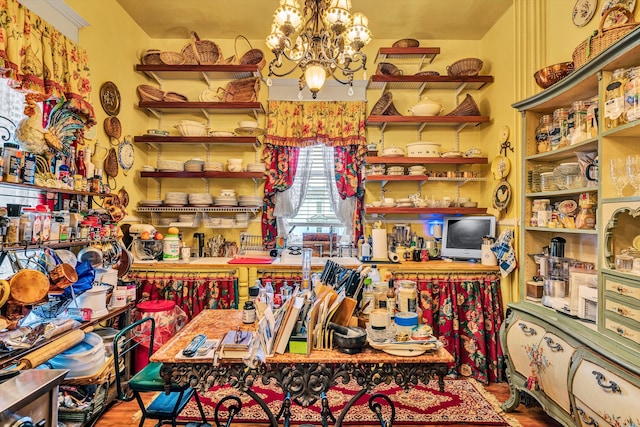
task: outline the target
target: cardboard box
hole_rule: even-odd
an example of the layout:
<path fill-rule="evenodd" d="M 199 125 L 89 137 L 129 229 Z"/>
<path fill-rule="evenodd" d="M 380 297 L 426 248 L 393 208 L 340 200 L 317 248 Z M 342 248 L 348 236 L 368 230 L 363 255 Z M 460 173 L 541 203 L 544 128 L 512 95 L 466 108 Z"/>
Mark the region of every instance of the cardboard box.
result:
<path fill-rule="evenodd" d="M 307 354 L 307 338 L 306 334 L 304 335 L 292 335 L 289 340 L 288 351 L 295 354 Z"/>
<path fill-rule="evenodd" d="M 544 285 L 544 281 L 528 281 L 526 284 L 526 296 L 528 300 L 537 301 L 541 301 L 543 296 Z"/>

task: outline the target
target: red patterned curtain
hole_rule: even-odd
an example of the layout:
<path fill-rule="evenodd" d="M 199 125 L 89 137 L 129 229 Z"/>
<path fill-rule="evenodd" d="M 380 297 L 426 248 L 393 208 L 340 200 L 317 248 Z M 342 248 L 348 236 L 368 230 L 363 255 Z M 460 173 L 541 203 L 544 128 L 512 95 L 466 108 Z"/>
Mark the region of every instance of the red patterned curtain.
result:
<path fill-rule="evenodd" d="M 14 87 L 43 95 L 47 98 L 64 98 L 69 101 L 70 108 L 76 110 L 90 118 L 90 124 L 94 123 L 94 112 L 89 100 L 91 91 L 87 52 L 58 31 L 51 25 L 15 0 L 0 0 L 0 72 L 3 77 L 10 79 Z"/>
<path fill-rule="evenodd" d="M 269 101 L 268 108 L 267 133 L 263 153 L 263 160 L 267 170 L 262 227 L 265 245 L 273 245 L 277 232 L 276 219 L 272 216 L 276 191 L 283 191 L 290 187 L 294 177 L 298 151 L 286 151 L 283 147 L 296 148 L 321 144 L 336 148 L 335 156 L 336 162 L 336 180 L 341 198 L 354 197 L 358 199 L 356 204 L 357 208 L 354 214 L 354 229 L 361 234 L 362 226 L 361 211 L 364 189 L 359 170 L 366 153 L 366 141 L 365 130 L 366 108 L 365 102 L 346 102 L 330 101 L 310 102 L 288 101 Z M 287 159 L 287 155 L 296 155 L 295 164 L 293 159 Z"/>
<path fill-rule="evenodd" d="M 151 300 L 173 300 L 187 315 L 189 320 L 205 309 L 222 309 L 237 308 L 238 300 L 238 288 L 237 279 L 229 275 L 212 276 L 208 274 L 186 273 L 182 274 L 135 272 L 128 275 L 135 280 L 137 285 L 139 302 Z"/>
<path fill-rule="evenodd" d="M 485 384 L 489 382 L 501 382 L 505 380 L 503 373 L 505 360 L 499 339 L 499 331 L 504 319 L 499 276 L 493 274 L 481 275 L 438 275 L 410 274 L 398 275 L 404 279 L 416 280 L 418 289 L 423 322 L 432 326 L 434 335 L 442 342 L 455 359 L 455 363 L 451 368 L 451 374 L 475 378 Z"/>

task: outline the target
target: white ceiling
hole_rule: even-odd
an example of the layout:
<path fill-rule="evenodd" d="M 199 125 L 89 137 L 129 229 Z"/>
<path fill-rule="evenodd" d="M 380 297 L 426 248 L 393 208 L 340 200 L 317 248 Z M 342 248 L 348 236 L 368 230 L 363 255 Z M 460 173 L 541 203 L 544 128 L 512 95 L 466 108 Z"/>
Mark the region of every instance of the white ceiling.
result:
<path fill-rule="evenodd" d="M 187 38 L 191 29 L 204 39 L 231 39 L 240 33 L 250 39 L 264 39 L 270 30 L 274 10 L 279 4 L 279 0 L 116 0 L 143 30 L 153 39 Z M 450 40 L 480 40 L 512 4 L 514 0 L 353 0 L 352 12 L 362 12 L 368 17 L 374 38 L 394 40 L 404 38 Z"/>

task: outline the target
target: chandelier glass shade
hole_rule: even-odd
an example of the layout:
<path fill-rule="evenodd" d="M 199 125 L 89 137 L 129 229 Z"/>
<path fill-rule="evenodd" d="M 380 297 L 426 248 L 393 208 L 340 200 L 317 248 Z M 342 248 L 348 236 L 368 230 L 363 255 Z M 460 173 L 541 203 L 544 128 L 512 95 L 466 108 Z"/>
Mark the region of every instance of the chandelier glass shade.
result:
<path fill-rule="evenodd" d="M 301 7 L 299 0 L 280 0 L 280 4 L 274 14 L 274 21 L 265 42 L 275 57 L 270 63 L 267 84 L 271 84 L 271 76 L 282 77 L 289 75 L 299 68 L 302 73 L 299 80 L 300 91 L 305 86 L 309 87 L 314 99 L 325 82 L 327 77 L 331 77 L 342 84 L 349 85 L 349 94 L 354 93 L 352 88 L 355 73 L 366 69 L 366 55 L 360 50 L 373 39 L 368 26 L 368 19 L 361 13 L 350 14 L 351 0 L 303 0 L 305 4 Z"/>

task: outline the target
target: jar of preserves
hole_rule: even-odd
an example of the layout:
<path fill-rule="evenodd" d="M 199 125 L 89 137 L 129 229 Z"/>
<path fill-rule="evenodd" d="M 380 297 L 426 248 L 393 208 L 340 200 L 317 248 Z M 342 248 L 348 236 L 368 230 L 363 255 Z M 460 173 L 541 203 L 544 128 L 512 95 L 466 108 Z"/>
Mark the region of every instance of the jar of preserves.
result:
<path fill-rule="evenodd" d="M 535 227 L 539 226 L 538 225 L 538 213 L 540 209 L 540 200 L 536 199 L 537 200 L 533 200 L 531 214 L 530 222 L 530 226 Z"/>
<path fill-rule="evenodd" d="M 555 150 L 564 147 L 568 145 L 568 119 L 570 110 L 566 108 L 560 108 L 555 110 L 554 109 L 549 139 L 550 150 Z"/>
<path fill-rule="evenodd" d="M 596 217 L 593 208 L 593 204 L 582 204 L 575 220 L 576 228 L 581 229 L 595 229 L 596 223 Z"/>
<path fill-rule="evenodd" d="M 538 219 L 537 226 L 540 227 L 547 227 L 551 218 L 551 214 L 550 199 L 539 199 Z"/>
<path fill-rule="evenodd" d="M 625 102 L 624 98 L 627 79 L 626 69 L 616 69 L 613 73 L 609 82 L 606 87 L 604 105 L 604 115 L 605 129 L 611 129 L 621 125 L 627 122 L 624 112 L 625 108 Z"/>
<path fill-rule="evenodd" d="M 397 282 L 399 286 L 397 299 L 398 309 L 399 312 L 417 312 L 417 295 L 416 282 L 411 280 L 400 280 Z"/>
<path fill-rule="evenodd" d="M 625 86 L 625 93 L 624 97 L 625 101 L 625 113 L 627 121 L 629 122 L 640 119 L 640 66 L 629 68 L 628 75 L 628 80 Z"/>
<path fill-rule="evenodd" d="M 552 122 L 552 115 L 543 115 L 540 119 L 539 124 L 535 131 L 535 135 L 537 146 L 537 153 L 543 153 L 549 151 L 550 147 L 549 135 L 550 129 Z"/>

